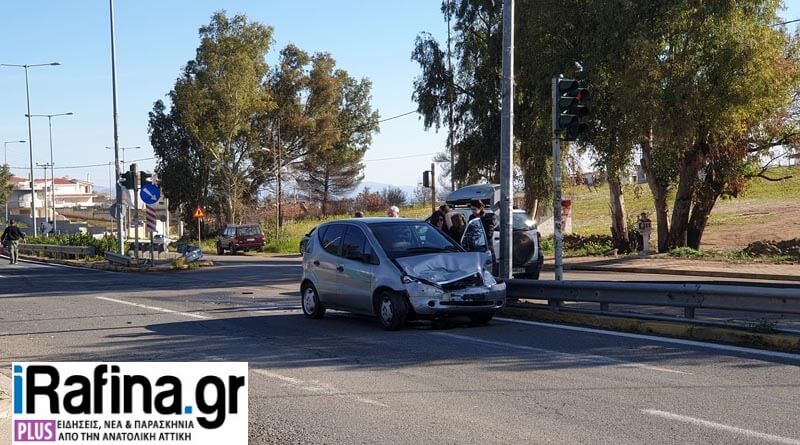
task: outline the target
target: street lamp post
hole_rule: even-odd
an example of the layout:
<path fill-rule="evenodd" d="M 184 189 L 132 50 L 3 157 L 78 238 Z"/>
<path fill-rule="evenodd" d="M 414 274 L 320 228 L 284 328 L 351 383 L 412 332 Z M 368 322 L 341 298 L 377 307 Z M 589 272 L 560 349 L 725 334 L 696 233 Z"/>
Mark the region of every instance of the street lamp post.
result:
<path fill-rule="evenodd" d="M 55 234 L 57 225 L 56 220 L 55 192 L 54 169 L 53 147 L 52 130 L 52 117 L 63 116 L 70 116 L 74 114 L 70 112 L 65 113 L 51 114 L 33 114 L 28 117 L 47 117 L 48 119 L 50 150 L 50 160 L 49 164 L 51 172 L 51 206 L 53 222 L 53 231 Z M 45 202 L 47 202 L 46 178 L 45 174 Z M 45 217 L 47 220 L 47 206 L 46 206 Z"/>
<path fill-rule="evenodd" d="M 8 166 L 7 155 L 7 145 L 10 143 L 24 143 L 27 141 L 23 140 L 18 140 L 20 141 L 5 141 L 4 144 L 4 165 Z M 7 197 L 5 204 L 5 221 L 7 222 L 9 218 L 8 198 Z"/>
<path fill-rule="evenodd" d="M 41 163 L 36 163 L 37 166 L 43 168 L 44 182 L 43 190 L 44 194 L 45 219 L 42 231 L 45 231 L 44 227 L 48 220 L 47 210 L 48 208 L 48 204 L 47 199 L 48 201 L 47 190 L 47 169 L 51 167 L 51 163 L 39 164 Z M 42 233 L 42 235 L 47 235 L 47 233 Z"/>
<path fill-rule="evenodd" d="M 128 150 L 135 150 L 143 148 L 140 146 L 132 146 L 130 147 L 119 147 L 119 151 L 120 149 L 122 153 L 121 160 L 121 171 L 125 172 L 125 151 Z M 115 149 L 114 148 L 114 147 L 107 146 L 104 148 L 111 150 Z"/>
<path fill-rule="evenodd" d="M 51 62 L 53 63 L 37 64 L 0 64 L 0 66 L 17 67 L 24 68 L 25 72 L 27 109 L 29 138 L 28 142 L 30 159 L 29 158 L 30 173 L 31 199 L 31 214 L 33 230 L 33 235 L 37 236 L 35 199 L 34 174 L 34 167 L 32 143 L 32 137 L 30 101 L 29 87 L 28 72 L 28 68 L 40 66 L 57 66 L 61 64 L 58 62 Z"/>

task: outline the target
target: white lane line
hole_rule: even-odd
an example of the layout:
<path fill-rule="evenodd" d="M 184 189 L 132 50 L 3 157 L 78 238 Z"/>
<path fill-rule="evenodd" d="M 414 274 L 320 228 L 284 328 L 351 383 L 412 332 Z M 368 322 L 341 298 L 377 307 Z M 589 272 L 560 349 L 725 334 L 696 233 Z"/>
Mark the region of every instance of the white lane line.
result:
<path fill-rule="evenodd" d="M 697 341 L 629 333 L 574 326 L 561 325 L 523 320 L 495 317 L 494 320 L 506 322 L 581 332 L 654 341 L 666 343 L 700 347 L 725 351 L 789 359 L 800 361 L 800 354 L 796 354 L 742 347 Z"/>
<path fill-rule="evenodd" d="M 329 385 L 317 381 L 311 382 L 307 382 L 302 380 L 260 369 L 250 369 L 255 373 L 271 379 L 280 381 L 288 385 L 304 391 L 331 396 L 353 399 L 358 402 L 371 405 L 389 408 L 389 406 L 380 402 L 353 394 L 343 392 Z"/>
<path fill-rule="evenodd" d="M 572 360 L 576 358 L 591 361 L 633 368 L 645 369 L 654 371 L 686 375 L 691 375 L 691 373 L 665 368 L 652 366 L 599 355 L 587 354 L 577 354 L 560 352 L 552 350 L 527 346 L 504 342 L 480 339 L 473 337 L 441 332 L 435 332 L 431 335 L 436 335 L 495 346 L 551 355 Z"/>
<path fill-rule="evenodd" d="M 800 440 L 774 435 L 713 422 L 701 419 L 652 409 L 643 409 L 642 412 L 651 415 L 704 427 L 730 432 L 747 436 L 756 439 L 785 444 L 796 445 L 800 445 Z"/>
<path fill-rule="evenodd" d="M 212 319 L 212 317 L 196 314 L 177 311 L 159 307 L 140 304 L 106 297 L 95 297 L 98 299 L 106 301 L 118 303 L 155 311 L 173 314 L 180 315 L 193 318 L 202 319 Z"/>

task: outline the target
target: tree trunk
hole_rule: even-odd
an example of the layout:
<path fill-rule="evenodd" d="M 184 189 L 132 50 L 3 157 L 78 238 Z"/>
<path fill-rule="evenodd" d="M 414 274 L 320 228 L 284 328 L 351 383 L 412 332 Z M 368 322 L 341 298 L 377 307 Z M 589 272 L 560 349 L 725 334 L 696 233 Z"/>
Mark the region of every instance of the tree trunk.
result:
<path fill-rule="evenodd" d="M 668 185 L 658 179 L 652 159 L 653 142 L 651 133 L 649 138 L 644 141 L 641 146 L 642 150 L 642 167 L 646 173 L 648 185 L 652 193 L 654 200 L 657 226 L 658 246 L 658 253 L 664 253 L 669 251 L 669 226 L 667 204 L 667 199 Z"/>
<path fill-rule="evenodd" d="M 611 203 L 611 211 L 612 223 L 611 230 L 614 246 L 618 252 L 622 252 L 626 253 L 630 252 L 630 242 L 628 232 L 626 217 L 625 203 L 622 185 L 619 175 L 609 171 L 607 173 Z"/>
<path fill-rule="evenodd" d="M 683 247 L 687 245 L 687 235 L 688 223 L 695 191 L 695 186 L 697 179 L 697 175 L 702 164 L 702 155 L 697 152 L 697 147 L 693 147 L 693 149 L 685 154 L 684 158 L 681 163 L 678 187 L 677 187 L 669 235 L 670 244 L 670 248 Z"/>
<path fill-rule="evenodd" d="M 688 225 L 687 236 L 687 246 L 697 250 L 699 250 L 703 234 L 712 210 L 721 193 L 722 186 L 715 179 L 713 172 L 706 176 L 703 186 L 698 190 L 694 205 Z"/>

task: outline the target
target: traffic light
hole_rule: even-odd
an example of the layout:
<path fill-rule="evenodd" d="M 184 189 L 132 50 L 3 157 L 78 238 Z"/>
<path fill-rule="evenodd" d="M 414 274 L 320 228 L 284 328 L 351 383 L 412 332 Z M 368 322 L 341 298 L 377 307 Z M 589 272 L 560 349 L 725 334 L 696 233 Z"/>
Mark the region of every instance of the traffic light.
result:
<path fill-rule="evenodd" d="M 140 179 L 139 186 L 142 187 L 146 184 L 153 184 L 154 181 L 153 174 L 148 172 L 142 171 L 139 172 Z"/>
<path fill-rule="evenodd" d="M 568 79 L 558 79 L 558 115 L 556 131 L 560 133 L 565 141 L 576 141 L 578 137 L 589 129 L 589 125 L 585 122 L 585 118 L 589 115 L 589 109 L 587 105 L 590 96 L 589 91 L 576 80 Z"/>
<path fill-rule="evenodd" d="M 123 187 L 130 190 L 133 190 L 135 186 L 134 179 L 134 174 L 131 170 L 121 174 L 118 183 Z"/>

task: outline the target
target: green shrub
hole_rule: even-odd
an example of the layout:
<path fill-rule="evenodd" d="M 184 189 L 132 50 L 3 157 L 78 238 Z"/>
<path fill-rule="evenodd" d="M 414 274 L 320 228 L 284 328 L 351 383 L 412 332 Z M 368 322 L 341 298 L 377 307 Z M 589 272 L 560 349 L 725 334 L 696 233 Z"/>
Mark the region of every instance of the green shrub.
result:
<path fill-rule="evenodd" d="M 704 253 L 698 250 L 692 248 L 686 247 L 682 247 L 671 250 L 669 253 L 670 256 L 675 257 L 685 258 L 692 259 L 698 259 L 703 257 Z"/>

